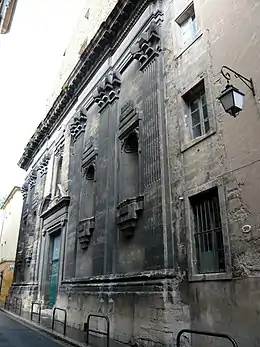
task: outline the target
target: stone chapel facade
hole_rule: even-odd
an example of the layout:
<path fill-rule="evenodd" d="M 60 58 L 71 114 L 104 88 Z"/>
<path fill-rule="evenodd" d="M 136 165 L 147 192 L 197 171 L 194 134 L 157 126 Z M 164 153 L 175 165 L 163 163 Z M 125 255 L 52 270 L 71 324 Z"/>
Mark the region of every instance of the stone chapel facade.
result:
<path fill-rule="evenodd" d="M 220 73 L 221 65 L 227 65 L 253 78 L 257 94 L 260 78 L 260 70 L 257 58 L 260 53 L 260 31 L 256 24 L 260 15 L 260 6 L 257 0 L 243 1 L 184 0 L 119 0 L 86 48 L 47 115 L 29 141 L 18 164 L 29 172 L 23 188 L 24 201 L 16 260 L 15 278 L 11 293 L 23 299 L 23 312 L 29 312 L 31 301 L 41 302 L 46 316 L 55 305 L 68 311 L 68 325 L 76 331 L 81 331 L 89 313 L 99 313 L 109 316 L 111 324 L 111 339 L 120 343 L 155 344 L 171 344 L 180 328 L 193 328 L 230 333 L 243 345 L 260 339 L 256 301 L 260 300 L 259 283 L 260 254 L 258 249 L 260 224 L 259 209 L 259 103 L 246 88 L 244 111 L 235 120 L 225 113 L 216 98 L 225 85 Z M 236 79 L 235 84 L 242 89 L 246 87 Z M 242 49 L 246 41 L 248 50 Z"/>

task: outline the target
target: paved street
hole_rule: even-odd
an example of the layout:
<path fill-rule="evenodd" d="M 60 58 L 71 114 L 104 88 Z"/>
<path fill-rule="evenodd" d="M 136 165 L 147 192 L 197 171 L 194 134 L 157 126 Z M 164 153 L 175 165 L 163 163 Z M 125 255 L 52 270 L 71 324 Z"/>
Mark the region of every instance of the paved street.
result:
<path fill-rule="evenodd" d="M 47 336 L 39 333 L 36 331 L 30 329 L 16 321 L 12 319 L 4 313 L 0 311 L 0 347 L 47 347 L 45 346 L 52 347 L 56 347 L 67 346 L 64 344 L 62 344 L 53 340 Z"/>

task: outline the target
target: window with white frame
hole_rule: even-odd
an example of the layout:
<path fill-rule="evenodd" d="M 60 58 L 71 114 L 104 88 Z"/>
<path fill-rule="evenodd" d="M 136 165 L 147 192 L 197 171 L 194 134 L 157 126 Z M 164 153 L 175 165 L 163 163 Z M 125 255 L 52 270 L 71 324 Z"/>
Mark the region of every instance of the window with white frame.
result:
<path fill-rule="evenodd" d="M 193 3 L 191 3 L 181 14 L 176 20 L 177 24 L 178 24 L 180 29 L 180 33 L 181 45 L 184 47 L 190 43 L 195 37 L 197 32 L 197 26 L 195 12 Z"/>
<path fill-rule="evenodd" d="M 191 136 L 194 139 L 203 135 L 207 134 L 210 130 L 210 124 L 206 96 L 204 84 L 204 81 L 202 81 L 188 92 L 184 97 L 184 99 L 188 107 L 189 115 L 189 120 Z"/>
<path fill-rule="evenodd" d="M 223 235 L 220 211 L 218 192 L 218 188 L 214 188 L 194 196 L 189 199 L 192 207 L 193 217 L 193 242 L 195 246 L 196 255 L 197 273 L 210 273 L 225 272 L 225 258 L 223 240 Z"/>

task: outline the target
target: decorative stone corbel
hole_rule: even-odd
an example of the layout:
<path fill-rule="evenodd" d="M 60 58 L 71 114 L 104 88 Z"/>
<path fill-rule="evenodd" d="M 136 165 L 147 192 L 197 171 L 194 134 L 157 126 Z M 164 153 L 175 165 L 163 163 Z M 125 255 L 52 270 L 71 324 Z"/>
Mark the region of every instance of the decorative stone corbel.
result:
<path fill-rule="evenodd" d="M 87 218 L 79 222 L 78 226 L 77 227 L 77 233 L 79 242 L 82 250 L 84 250 L 88 248 L 90 242 L 95 226 L 95 218 L 93 217 L 89 218 Z"/>
<path fill-rule="evenodd" d="M 37 171 L 34 169 L 30 174 L 28 178 L 28 182 L 29 186 L 31 189 L 35 186 L 37 177 Z"/>
<path fill-rule="evenodd" d="M 161 49 L 160 46 L 160 40 L 159 29 L 158 25 L 154 22 L 152 22 L 149 27 L 148 30 L 141 34 L 141 36 L 139 40 L 132 46 L 130 50 L 133 56 L 133 58 L 139 61 L 141 65 L 140 66 L 140 70 L 143 70 L 154 58 L 158 56 Z"/>
<path fill-rule="evenodd" d="M 133 235 L 133 233 L 138 221 L 140 213 L 143 211 L 144 207 L 144 197 L 142 196 L 137 196 L 139 197 L 130 198 L 123 201 L 117 206 L 117 223 L 120 231 L 122 231 L 126 237 L 129 237 Z"/>
<path fill-rule="evenodd" d="M 56 145 L 54 152 L 54 155 L 57 157 L 59 157 L 63 155 L 64 147 L 64 142 L 65 140 L 64 135 L 63 135 Z"/>
<path fill-rule="evenodd" d="M 40 173 L 40 177 L 43 177 L 46 173 L 47 175 L 48 165 L 49 161 L 51 156 L 50 157 L 50 153 L 46 153 L 44 156 L 37 169 Z"/>
<path fill-rule="evenodd" d="M 26 200 L 28 192 L 28 184 L 29 183 L 25 182 L 22 187 L 21 189 L 22 197 L 23 195 L 23 200 Z"/>
<path fill-rule="evenodd" d="M 96 90 L 93 95 L 94 101 L 98 104 L 100 108 L 100 112 L 104 110 L 109 104 L 113 103 L 113 101 L 119 98 L 121 83 L 121 76 L 119 72 L 115 71 L 111 71 L 106 75 L 104 80 L 100 83 L 98 85 Z"/>
<path fill-rule="evenodd" d="M 72 123 L 70 126 L 70 133 L 74 141 L 75 142 L 82 133 L 84 133 L 86 127 L 87 117 L 87 113 L 85 109 L 83 107 L 77 114 L 74 118 Z"/>

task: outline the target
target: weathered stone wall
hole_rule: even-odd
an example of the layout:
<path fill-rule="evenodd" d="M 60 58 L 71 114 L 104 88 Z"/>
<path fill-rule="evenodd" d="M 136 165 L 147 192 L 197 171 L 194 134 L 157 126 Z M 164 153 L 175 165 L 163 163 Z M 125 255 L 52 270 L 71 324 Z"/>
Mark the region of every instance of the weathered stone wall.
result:
<path fill-rule="evenodd" d="M 164 55 L 166 82 L 165 86 L 166 94 L 165 102 L 167 113 L 167 122 L 173 208 L 173 220 L 179 267 L 182 271 L 191 275 L 191 267 L 187 268 L 185 253 L 190 231 L 187 211 L 190 207 L 188 197 L 215 184 L 223 187 L 223 203 L 225 212 L 222 216 L 222 223 L 227 226 L 229 254 L 231 265 L 228 271 L 232 280 L 220 281 L 215 280 L 207 281 L 201 279 L 189 284 L 191 327 L 195 329 L 226 332 L 231 334 L 243 345 L 254 345 L 259 338 L 259 333 L 255 324 L 257 312 L 255 305 L 256 300 L 259 268 L 258 236 L 259 224 L 259 183 L 259 97 L 253 98 L 251 91 L 240 81 L 233 76 L 232 83 L 245 92 L 244 109 L 239 116 L 235 119 L 224 113 L 222 108 L 216 99 L 225 85 L 225 81 L 220 74 L 221 65 L 227 65 L 245 76 L 253 78 L 256 90 L 260 80 L 259 67 L 255 60 L 259 53 L 259 29 L 256 24 L 260 13 L 260 8 L 257 1 L 248 2 L 244 1 L 217 2 L 197 0 L 194 4 L 199 34 L 189 48 L 182 52 L 178 45 L 178 40 L 174 31 L 177 27 L 175 19 L 186 7 L 183 1 L 170 2 L 164 9 L 166 25 L 164 40 Z M 199 142 L 189 141 L 185 126 L 186 111 L 182 96 L 204 77 L 207 101 L 212 119 L 212 134 Z M 252 228 L 248 234 L 243 233 L 242 226 L 249 224 Z M 213 340 L 209 343 L 219 343 Z M 192 256 L 188 254 L 188 259 Z"/>
<path fill-rule="evenodd" d="M 54 198 L 56 170 L 54 161 L 50 187 L 43 189 L 44 183 L 37 178 L 36 191 L 40 202 L 39 191 L 52 192 L 52 200 L 43 217 L 43 230 L 38 216 L 36 220 L 36 233 L 30 236 L 31 226 L 21 227 L 18 251 L 34 241 L 34 250 L 30 270 L 26 269 L 24 277 L 17 277 L 17 284 L 12 289 L 24 299 L 25 310 L 38 295 L 46 306 L 48 299 L 47 262 L 49 258 L 48 241 L 54 227 L 62 231 L 63 238 L 58 293 L 56 305 L 68 310 L 68 325 L 81 331 L 89 313 L 107 314 L 111 323 L 111 338 L 116 342 L 154 346 L 160 344 L 171 344 L 180 328 L 192 328 L 231 333 L 242 346 L 253 345 L 260 339 L 257 324 L 258 307 L 259 239 L 259 157 L 259 102 L 238 79 L 233 83 L 246 93 L 244 109 L 236 120 L 225 114 L 216 99 L 225 85 L 220 73 L 221 65 L 227 65 L 247 76 L 252 76 L 257 90 L 260 79 L 260 69 L 257 63 L 259 49 L 257 21 L 259 17 L 260 7 L 257 1 L 225 1 L 195 0 L 194 5 L 198 29 L 192 43 L 183 49 L 180 44 L 179 26 L 175 20 L 190 2 L 181 0 L 171 1 L 165 0 L 151 3 L 133 27 L 95 74 L 64 122 L 64 134 L 55 138 L 64 141 L 61 183 L 64 195 Z M 225 253 L 226 273 L 199 275 L 195 270 L 192 249 L 193 230 L 190 220 L 190 196 L 216 186 L 219 190 L 219 195 Z M 191 139 L 184 97 L 189 90 L 204 79 L 211 132 L 199 138 Z M 139 178 L 137 186 L 131 180 L 131 187 L 123 188 L 127 183 L 125 176 L 127 165 L 122 156 L 135 152 L 126 140 L 131 133 L 138 138 L 136 169 L 127 171 L 128 179 L 137 174 Z M 91 194 L 88 189 L 90 168 L 95 170 Z M 94 209 L 85 207 L 94 191 Z M 250 233 L 244 233 L 242 227 L 247 224 L 251 226 Z M 50 150 L 54 152 L 58 142 L 53 140 Z M 104 329 L 103 323 L 97 321 L 95 328 Z M 25 206 L 31 211 L 30 194 Z M 36 248 L 41 260 L 36 266 Z M 203 341 L 193 338 L 194 345 Z M 36 267 L 39 276 L 32 277 Z M 33 277 L 35 282 L 33 287 L 30 283 Z M 41 237 L 40 230 L 47 233 Z"/>

